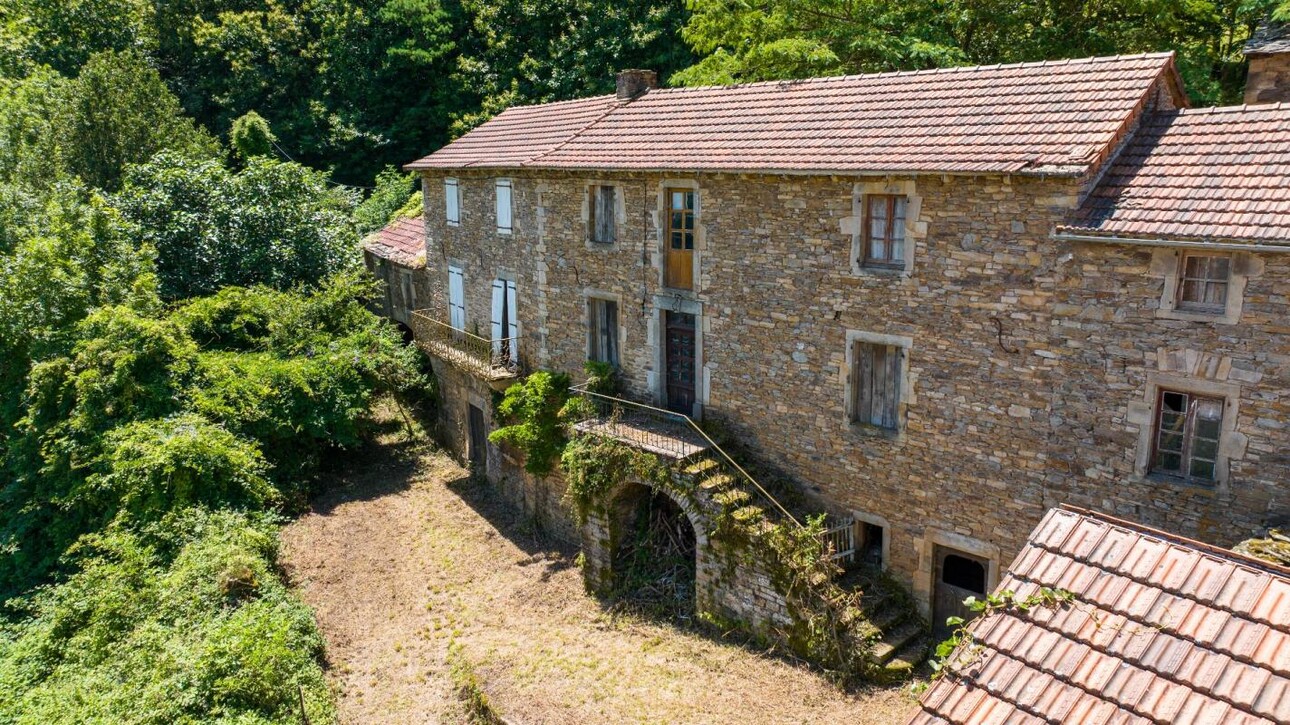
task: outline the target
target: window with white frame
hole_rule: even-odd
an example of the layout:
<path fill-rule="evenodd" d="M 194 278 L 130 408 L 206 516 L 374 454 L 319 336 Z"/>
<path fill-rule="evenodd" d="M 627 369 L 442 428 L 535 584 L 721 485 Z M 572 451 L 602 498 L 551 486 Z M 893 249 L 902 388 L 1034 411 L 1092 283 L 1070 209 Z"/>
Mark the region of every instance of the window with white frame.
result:
<path fill-rule="evenodd" d="M 498 179 L 495 186 L 496 192 L 496 221 L 498 234 L 510 234 L 513 229 L 513 192 L 511 179 Z"/>
<path fill-rule="evenodd" d="M 460 190 L 458 180 L 454 178 L 448 178 L 444 180 L 445 204 L 445 215 L 447 224 L 451 226 L 458 226 L 460 223 Z"/>
<path fill-rule="evenodd" d="M 614 366 L 619 366 L 618 313 L 617 301 L 606 299 L 588 298 L 588 355 L 590 360 L 607 363 Z"/>

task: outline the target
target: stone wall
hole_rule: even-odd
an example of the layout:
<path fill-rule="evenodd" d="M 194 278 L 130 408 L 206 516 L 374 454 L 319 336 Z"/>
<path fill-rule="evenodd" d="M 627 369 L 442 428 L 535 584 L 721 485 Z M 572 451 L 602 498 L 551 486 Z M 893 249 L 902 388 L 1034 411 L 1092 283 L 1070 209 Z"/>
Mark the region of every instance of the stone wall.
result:
<path fill-rule="evenodd" d="M 465 269 L 468 322 L 488 328 L 491 279 L 502 275 L 516 280 L 525 365 L 566 370 L 578 377 L 587 350 L 586 301 L 588 294 L 618 299 L 623 381 L 633 395 L 659 401 L 662 392 L 660 318 L 665 309 L 698 313 L 699 411 L 721 424 L 764 461 L 793 475 L 824 508 L 887 521 L 887 566 L 919 592 L 930 591 L 933 547 L 950 546 L 990 558 L 991 586 L 1047 508 L 1069 502 L 1228 546 L 1273 518 L 1290 515 L 1282 483 L 1290 477 L 1290 352 L 1286 342 L 1290 277 L 1287 255 L 1255 254 L 1263 271 L 1246 279 L 1243 310 L 1235 324 L 1161 318 L 1166 276 L 1148 248 L 1057 242 L 1050 235 L 1088 180 L 1012 176 L 875 178 L 628 174 L 608 178 L 528 171 L 514 176 L 514 233 L 497 235 L 493 215 L 493 175 L 462 171 L 462 223 L 456 228 L 444 224 L 441 176 L 426 176 L 428 306 L 446 306 L 447 262 Z M 1163 379 L 1233 390 L 1230 475 L 1222 485 L 1202 486 L 1147 475 L 1139 467 L 1142 432 L 1152 424 L 1143 407 Z M 860 335 L 908 341 L 903 426 L 898 434 L 879 433 L 849 422 L 848 340 Z M 915 245 L 907 270 L 870 270 L 855 264 L 860 196 L 887 189 L 915 198 L 906 232 Z M 699 199 L 695 292 L 662 289 L 660 207 L 666 186 L 696 187 Z M 586 241 L 587 186 L 604 182 L 619 185 L 623 207 L 617 244 L 602 247 Z"/>
<path fill-rule="evenodd" d="M 1272 54 L 1256 54 L 1248 56 L 1249 65 L 1244 97 L 1244 103 L 1251 105 L 1267 103 L 1290 102 L 1290 51 Z"/>

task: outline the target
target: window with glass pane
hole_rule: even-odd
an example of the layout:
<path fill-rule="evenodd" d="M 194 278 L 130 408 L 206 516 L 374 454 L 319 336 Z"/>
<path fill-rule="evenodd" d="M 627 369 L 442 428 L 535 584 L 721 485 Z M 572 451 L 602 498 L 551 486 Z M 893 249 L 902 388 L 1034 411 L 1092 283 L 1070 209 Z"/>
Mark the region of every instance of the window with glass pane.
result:
<path fill-rule="evenodd" d="M 1231 258 L 1226 256 L 1188 254 L 1184 256 L 1182 270 L 1179 283 L 1178 308 L 1205 312 L 1222 313 L 1225 309 L 1230 278 Z"/>
<path fill-rule="evenodd" d="M 618 341 L 617 302 L 610 300 L 592 298 L 588 300 L 588 316 L 589 356 L 591 360 L 607 363 L 615 366 L 619 365 Z"/>
<path fill-rule="evenodd" d="M 611 244 L 616 241 L 616 221 L 615 217 L 616 197 L 616 187 L 605 185 L 591 186 L 589 202 L 589 228 L 590 238 L 592 242 Z"/>
<path fill-rule="evenodd" d="M 669 247 L 675 250 L 694 250 L 694 228 L 695 193 L 689 190 L 673 189 L 669 191 L 670 202 L 669 206 L 670 210 L 668 225 Z"/>
<path fill-rule="evenodd" d="M 891 195 L 868 195 L 865 202 L 864 249 L 864 265 L 869 266 L 904 267 L 905 251 L 906 197 Z"/>
<path fill-rule="evenodd" d="M 1159 397 L 1156 424 L 1155 452 L 1152 471 L 1205 481 L 1215 481 L 1224 403 L 1223 399 L 1199 396 L 1177 391 L 1161 390 Z"/>

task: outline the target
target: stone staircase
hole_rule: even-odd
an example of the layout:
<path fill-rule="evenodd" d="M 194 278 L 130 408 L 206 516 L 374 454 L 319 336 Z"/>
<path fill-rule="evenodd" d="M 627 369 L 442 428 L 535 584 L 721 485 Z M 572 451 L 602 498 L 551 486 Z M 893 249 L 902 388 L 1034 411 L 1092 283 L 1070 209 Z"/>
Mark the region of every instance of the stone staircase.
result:
<path fill-rule="evenodd" d="M 741 524 L 771 523 L 773 515 L 755 499 L 752 493 L 714 457 L 704 454 L 680 461 L 676 468 L 677 472 L 693 481 L 702 499 L 709 501 Z"/>
<path fill-rule="evenodd" d="M 837 582 L 843 589 L 862 591 L 861 607 L 869 623 L 877 632 L 872 658 L 880 681 L 890 682 L 908 679 L 930 654 L 932 644 L 928 628 L 917 612 L 903 587 L 872 566 L 863 565 L 845 573 Z M 703 454 L 677 463 L 677 472 L 695 482 L 703 497 L 715 504 L 740 523 L 765 522 L 768 526 L 775 518 L 774 512 L 759 505 L 757 498 L 750 492 L 714 458 Z"/>
<path fill-rule="evenodd" d="M 878 669 L 879 679 L 885 681 L 899 681 L 909 678 L 920 664 L 926 660 L 932 649 L 931 637 L 926 625 L 909 600 L 909 596 L 900 585 L 893 582 L 872 566 L 864 565 L 843 574 L 838 583 L 843 589 L 862 591 L 861 606 L 870 623 L 878 632 L 871 659 Z"/>

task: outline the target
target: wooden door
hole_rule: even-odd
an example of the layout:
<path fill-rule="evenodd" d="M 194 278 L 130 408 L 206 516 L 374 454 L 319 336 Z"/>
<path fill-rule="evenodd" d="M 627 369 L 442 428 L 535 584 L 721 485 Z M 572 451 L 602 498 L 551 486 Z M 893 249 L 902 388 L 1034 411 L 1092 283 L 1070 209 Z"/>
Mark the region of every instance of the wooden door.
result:
<path fill-rule="evenodd" d="M 678 289 L 693 289 L 693 263 L 695 228 L 695 191 L 688 189 L 667 189 L 668 209 L 665 238 L 665 267 L 664 282 L 667 287 Z"/>
<path fill-rule="evenodd" d="M 692 416 L 695 397 L 696 363 L 695 316 L 691 314 L 669 312 L 665 312 L 666 400 L 668 409 Z"/>
<path fill-rule="evenodd" d="M 956 550 L 937 546 L 935 550 L 935 583 L 933 597 L 933 636 L 937 641 L 946 639 L 954 628 L 946 625 L 946 619 L 955 615 L 969 621 L 976 614 L 962 602 L 969 597 L 984 598 L 986 594 L 988 563 L 985 559 Z"/>
<path fill-rule="evenodd" d="M 469 405 L 468 414 L 468 458 L 472 468 L 482 468 L 486 463 L 486 448 L 487 442 L 485 418 L 482 409 L 474 405 Z"/>

